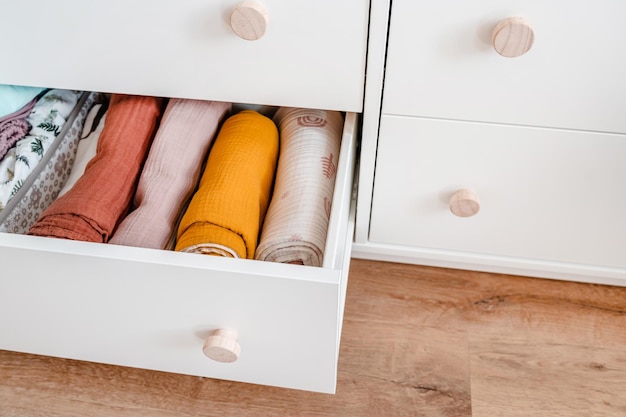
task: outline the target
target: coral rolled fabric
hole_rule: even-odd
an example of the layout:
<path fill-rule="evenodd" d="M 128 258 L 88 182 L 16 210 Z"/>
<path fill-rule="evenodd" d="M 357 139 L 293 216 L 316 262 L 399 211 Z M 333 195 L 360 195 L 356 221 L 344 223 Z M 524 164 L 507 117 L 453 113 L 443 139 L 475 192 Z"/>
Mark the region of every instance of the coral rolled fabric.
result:
<path fill-rule="evenodd" d="M 110 241 L 114 244 L 161 249 L 166 249 L 174 234 L 181 213 L 196 187 L 207 152 L 222 120 L 231 108 L 231 103 L 178 99 L 170 99 L 141 174 L 134 200 L 134 208 L 119 225 Z"/>
<path fill-rule="evenodd" d="M 315 266 L 321 266 L 326 239 L 335 182 L 337 165 L 343 128 L 343 117 L 341 112 L 292 108 L 281 108 L 274 117 L 279 127 L 281 152 L 279 158 L 273 195 L 264 223 L 256 257 L 259 260 Z"/>
<path fill-rule="evenodd" d="M 253 259 L 257 243 L 259 230 L 268 206 L 275 172 L 279 146 L 278 131 L 272 120 L 252 110 L 245 110 L 228 118 L 220 130 L 208 157 L 205 170 L 200 181 L 199 187 L 183 217 L 178 228 L 176 250 L 187 252 Z"/>
<path fill-rule="evenodd" d="M 152 97 L 113 95 L 110 101 L 106 123 L 98 143 L 96 155 L 88 164 L 84 173 L 71 189 L 47 208 L 37 221 L 29 230 L 28 234 L 103 243 L 107 242 L 117 224 L 127 211 L 135 189 L 139 173 L 158 125 L 163 105 L 163 99 Z"/>

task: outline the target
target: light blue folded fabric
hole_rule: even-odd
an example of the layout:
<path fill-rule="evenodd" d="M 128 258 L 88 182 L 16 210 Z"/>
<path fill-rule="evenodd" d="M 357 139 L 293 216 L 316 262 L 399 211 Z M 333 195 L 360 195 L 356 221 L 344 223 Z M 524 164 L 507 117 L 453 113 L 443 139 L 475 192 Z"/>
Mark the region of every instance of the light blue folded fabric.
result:
<path fill-rule="evenodd" d="M 0 117 L 8 115 L 19 110 L 40 94 L 46 88 L 5 85 L 0 84 Z"/>

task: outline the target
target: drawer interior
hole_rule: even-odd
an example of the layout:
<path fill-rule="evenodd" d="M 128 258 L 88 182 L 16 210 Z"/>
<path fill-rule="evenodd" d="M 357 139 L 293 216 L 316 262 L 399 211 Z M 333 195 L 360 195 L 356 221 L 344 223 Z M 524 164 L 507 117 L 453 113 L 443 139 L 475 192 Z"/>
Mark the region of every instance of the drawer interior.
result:
<path fill-rule="evenodd" d="M 352 192 L 357 139 L 357 114 L 346 112 L 322 267 L 313 267 L 243 259 L 230 259 L 164 250 L 85 242 L 0 232 L 0 259 L 7 267 L 0 280 L 0 348 L 10 350 L 285 387 L 334 393 L 337 360 L 353 228 Z M 243 353 L 235 363 L 224 364 L 207 359 L 202 352 L 202 344 L 211 331 L 218 328 L 236 329 Z M 232 112 L 251 108 L 264 112 L 272 112 L 270 107 L 236 103 Z"/>

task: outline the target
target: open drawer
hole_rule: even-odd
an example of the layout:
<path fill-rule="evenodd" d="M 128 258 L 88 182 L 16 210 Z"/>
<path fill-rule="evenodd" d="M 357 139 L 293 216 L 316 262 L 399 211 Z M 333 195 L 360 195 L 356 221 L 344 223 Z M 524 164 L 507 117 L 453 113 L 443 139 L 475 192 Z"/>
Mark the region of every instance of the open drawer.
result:
<path fill-rule="evenodd" d="M 321 268 L 248 260 L 220 258 L 195 254 L 0 233 L 0 261 L 4 267 L 0 279 L 0 349 L 268 385 L 331 393 L 335 390 L 338 354 L 353 230 L 352 195 L 356 148 L 357 114 L 347 112 L 345 122 L 323 264 Z M 241 352 L 237 361 L 230 363 L 219 363 L 203 355 L 203 345 L 207 337 L 219 328 L 236 331 Z"/>

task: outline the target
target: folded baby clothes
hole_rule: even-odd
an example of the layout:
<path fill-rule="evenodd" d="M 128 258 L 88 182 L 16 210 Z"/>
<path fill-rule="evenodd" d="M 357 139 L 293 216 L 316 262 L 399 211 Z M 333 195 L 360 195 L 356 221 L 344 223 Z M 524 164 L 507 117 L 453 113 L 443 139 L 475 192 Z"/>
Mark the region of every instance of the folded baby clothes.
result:
<path fill-rule="evenodd" d="M 76 150 L 75 158 L 69 175 L 63 187 L 58 194 L 58 198 L 68 192 L 83 174 L 88 163 L 95 157 L 99 138 L 102 132 L 106 118 L 106 111 L 108 107 L 108 103 L 97 103 L 90 109 L 85 121 L 83 129 Z"/>
<path fill-rule="evenodd" d="M 9 150 L 12 147 L 20 140 L 24 138 L 29 132 L 31 127 L 26 119 L 13 119 L 1 124 L 0 125 L 0 159 L 3 159 L 6 154 Z"/>
<path fill-rule="evenodd" d="M 82 93 L 78 91 L 62 90 L 55 89 L 47 92 L 39 99 L 30 113 L 25 120 L 32 126 L 27 136 L 17 142 L 14 147 L 10 149 L 0 163 L 0 209 L 2 209 L 19 190 L 44 156 L 63 128 L 70 114 L 75 107 Z"/>
<path fill-rule="evenodd" d="M 33 226 L 29 230 L 29 234 L 95 242 L 107 242 L 117 224 L 127 211 L 134 193 L 139 173 L 158 125 L 164 102 L 162 98 L 121 95 L 113 95 L 110 101 L 106 122 L 98 143 L 96 155 L 87 165 L 84 173 L 71 189 L 48 207 Z"/>
<path fill-rule="evenodd" d="M 317 266 L 322 264 L 335 181 L 338 158 L 343 126 L 343 115 L 335 111 L 314 110 L 291 108 L 280 108 L 274 117 L 280 132 L 280 152 L 273 195 L 263 226 L 256 257 L 259 260 Z"/>
<path fill-rule="evenodd" d="M 253 110 L 245 110 L 228 118 L 220 130 L 211 150 L 198 189 L 194 195 L 180 223 L 177 234 L 176 250 L 181 251 L 253 259 L 256 248 L 259 230 L 269 202 L 275 172 L 279 146 L 278 131 L 273 121 Z"/>
<path fill-rule="evenodd" d="M 25 119 L 30 113 L 38 100 L 38 98 L 35 98 L 29 102 L 24 106 L 20 109 L 10 114 L 0 117 L 0 129 L 2 129 L 5 124 L 18 119 Z"/>
<path fill-rule="evenodd" d="M 231 103 L 178 99 L 170 99 L 142 171 L 133 203 L 134 208 L 119 225 L 109 243 L 124 245 L 160 249 L 166 249 L 172 240 L 180 215 L 196 187 L 210 145 L 217 132 L 220 123 L 231 108 Z"/>
<path fill-rule="evenodd" d="M 44 88 L 34 87 L 20 86 L 0 84 L 0 118 L 11 114 L 21 109 L 45 90 Z"/>
<path fill-rule="evenodd" d="M 45 155 L 24 183 L 0 213 L 0 232 L 21 233 L 26 233 L 41 214 L 57 197 L 72 169 L 77 147 L 89 109 L 97 102 L 101 101 L 101 95 L 97 93 L 85 92 L 81 96 L 76 106 L 69 116 L 67 121 Z"/>

